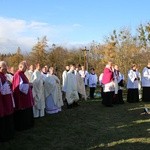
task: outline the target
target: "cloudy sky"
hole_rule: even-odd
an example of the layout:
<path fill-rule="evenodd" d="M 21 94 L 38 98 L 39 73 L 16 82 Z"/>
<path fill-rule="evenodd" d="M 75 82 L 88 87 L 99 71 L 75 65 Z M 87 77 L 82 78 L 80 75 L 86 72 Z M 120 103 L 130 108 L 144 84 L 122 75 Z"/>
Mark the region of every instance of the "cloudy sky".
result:
<path fill-rule="evenodd" d="M 124 1 L 118 0 L 0 0 L 0 53 L 16 52 L 17 47 L 20 47 L 23 52 L 29 52 L 36 42 L 38 37 L 41 38 L 46 35 L 50 46 L 54 43 L 57 45 L 68 46 L 68 47 L 80 45 L 84 46 L 87 44 L 92 42 L 93 40 L 100 43 L 103 43 L 104 37 L 109 35 L 114 29 L 118 30 L 123 27 L 128 27 L 132 30 L 136 30 L 139 24 L 145 24 L 150 21 L 150 10 L 149 8 L 150 4 L 150 0 L 128 0 Z"/>

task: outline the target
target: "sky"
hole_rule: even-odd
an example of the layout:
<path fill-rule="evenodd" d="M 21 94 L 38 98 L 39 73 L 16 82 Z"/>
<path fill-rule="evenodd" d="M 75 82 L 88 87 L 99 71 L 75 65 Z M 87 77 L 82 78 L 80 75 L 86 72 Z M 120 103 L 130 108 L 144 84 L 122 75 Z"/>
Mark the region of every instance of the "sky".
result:
<path fill-rule="evenodd" d="M 94 41 L 99 43 L 103 43 L 105 38 L 111 34 L 114 29 L 119 30 L 125 27 L 130 28 L 133 33 L 140 24 L 145 24 L 150 21 L 150 10 L 149 8 L 150 4 L 150 0 L 0 0 L 0 53 L 6 53 L 10 52 L 12 53 L 16 51 L 19 46 L 23 52 L 27 52 L 31 51 L 32 47 L 37 43 L 37 39 L 42 37 L 47 36 L 48 44 L 50 47 L 53 43 L 59 46 L 70 47 L 74 47 L 79 46 L 83 47 L 90 43 L 94 40 Z"/>

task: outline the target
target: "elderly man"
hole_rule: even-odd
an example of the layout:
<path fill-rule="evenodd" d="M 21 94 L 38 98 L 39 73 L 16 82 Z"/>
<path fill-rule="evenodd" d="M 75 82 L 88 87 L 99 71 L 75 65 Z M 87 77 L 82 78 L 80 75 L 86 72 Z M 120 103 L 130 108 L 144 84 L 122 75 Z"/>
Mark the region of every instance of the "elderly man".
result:
<path fill-rule="evenodd" d="M 27 69 L 27 65 L 26 61 L 22 61 L 19 65 L 19 69 L 14 75 L 12 84 L 13 86 L 13 92 L 15 104 L 15 118 L 14 116 L 15 122 L 15 126 L 16 130 L 20 131 L 23 130 L 30 128 L 33 126 L 33 100 L 32 93 L 29 82 L 27 78 L 24 73 L 25 73 L 26 69 Z"/>
<path fill-rule="evenodd" d="M 6 75 L 7 71 L 6 63 L 4 61 L 0 61 L 0 141 L 6 141 L 12 138 L 14 134 L 14 125 L 13 118 L 14 106 L 12 94 L 10 82 L 7 79 L 5 75 Z"/>
<path fill-rule="evenodd" d="M 103 99 L 102 104 L 103 104 L 108 107 L 112 107 L 113 105 L 112 106 L 113 102 L 113 99 L 116 94 L 118 94 L 118 84 L 115 79 L 114 76 L 113 68 L 112 63 L 110 60 L 104 69 L 102 80 L 103 88 Z"/>

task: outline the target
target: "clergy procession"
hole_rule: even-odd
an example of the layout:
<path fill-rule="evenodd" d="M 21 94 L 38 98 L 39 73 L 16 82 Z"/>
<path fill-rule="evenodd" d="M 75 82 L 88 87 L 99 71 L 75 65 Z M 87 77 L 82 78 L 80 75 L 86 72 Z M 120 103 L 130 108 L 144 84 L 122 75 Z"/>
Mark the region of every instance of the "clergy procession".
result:
<path fill-rule="evenodd" d="M 64 68 L 64 73 L 63 71 L 61 80 L 57 75 L 57 73 L 54 67 L 42 66 L 38 63 L 37 64 L 28 66 L 28 62 L 23 61 L 18 64 L 18 70 L 14 71 L 11 66 L 9 70 L 5 61 L 0 61 L 0 130 L 0 142 L 4 142 L 9 140 L 13 138 L 16 131 L 21 131 L 32 128 L 34 125 L 34 118 L 44 117 L 46 115 L 54 114 L 66 110 L 63 108 L 71 109 L 79 106 L 79 102 L 85 100 L 91 101 L 94 99 L 97 92 L 101 93 L 101 98 L 99 97 L 102 103 L 106 107 L 112 107 L 117 104 L 124 104 L 126 100 L 128 103 L 132 103 L 139 102 L 141 98 L 145 102 L 150 101 L 150 63 L 148 63 L 141 73 L 138 71 L 138 67 L 136 64 L 132 64 L 127 74 L 127 82 L 125 76 L 120 71 L 119 66 L 111 61 L 107 63 L 102 73 L 96 74 L 94 66 L 90 70 L 86 70 L 84 66 L 72 64 L 69 65 Z M 127 97 L 123 99 L 123 93 L 124 89 L 127 89 Z"/>

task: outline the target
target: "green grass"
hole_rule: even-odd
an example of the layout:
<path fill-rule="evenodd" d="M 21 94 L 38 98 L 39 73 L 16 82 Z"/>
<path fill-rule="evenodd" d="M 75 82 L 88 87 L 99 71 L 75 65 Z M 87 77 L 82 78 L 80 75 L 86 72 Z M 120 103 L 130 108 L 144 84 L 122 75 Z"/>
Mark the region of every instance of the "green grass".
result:
<path fill-rule="evenodd" d="M 150 108 L 150 103 L 145 103 L 141 102 L 132 104 L 127 103 L 126 101 L 124 105 L 116 105 L 112 108 L 108 108 L 103 106 L 99 100 L 87 100 L 89 101 L 80 102 L 80 106 L 76 108 L 70 109 L 64 109 L 61 113 L 52 115 L 47 115 L 43 118 L 35 119 L 35 127 L 29 130 L 21 132 L 16 132 L 14 139 L 6 143 L 0 143 L 0 150 L 99 150 L 103 149 L 130 150 L 145 150 L 150 148 L 150 115 L 140 115 L 144 107 Z"/>

